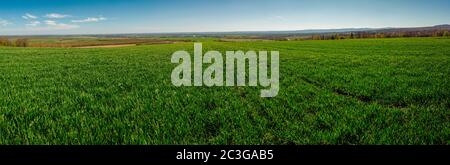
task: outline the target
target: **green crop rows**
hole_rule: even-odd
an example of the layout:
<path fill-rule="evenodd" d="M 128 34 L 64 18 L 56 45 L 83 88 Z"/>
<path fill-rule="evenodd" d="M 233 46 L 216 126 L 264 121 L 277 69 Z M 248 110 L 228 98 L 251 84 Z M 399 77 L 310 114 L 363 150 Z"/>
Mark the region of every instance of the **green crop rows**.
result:
<path fill-rule="evenodd" d="M 411 39 L 380 39 L 325 41 L 301 41 L 203 42 L 204 50 L 218 50 L 223 53 L 229 50 L 275 50 L 280 52 L 280 92 L 276 98 L 260 98 L 260 87 L 173 87 L 170 77 L 172 69 L 178 65 L 170 63 L 172 53 L 179 50 L 193 51 L 193 43 L 183 43 L 116 48 L 77 49 L 73 48 L 12 48 L 0 47 L 0 144 L 450 144 L 450 39 L 435 38 Z"/>

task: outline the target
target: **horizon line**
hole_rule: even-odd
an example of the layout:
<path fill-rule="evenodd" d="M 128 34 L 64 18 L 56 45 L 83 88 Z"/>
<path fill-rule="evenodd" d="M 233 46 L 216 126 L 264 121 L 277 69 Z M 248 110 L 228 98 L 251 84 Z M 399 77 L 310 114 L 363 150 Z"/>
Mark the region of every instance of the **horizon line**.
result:
<path fill-rule="evenodd" d="M 289 30 L 248 30 L 238 31 L 240 30 L 232 31 L 209 31 L 195 32 L 191 31 L 177 32 L 135 32 L 113 33 L 78 33 L 56 34 L 52 33 L 46 34 L 22 34 L 4 35 L 0 34 L 0 36 L 6 37 L 25 36 L 72 36 L 95 35 L 124 35 L 147 34 L 157 35 L 180 34 L 198 34 L 221 33 L 261 33 L 268 32 L 266 33 L 275 32 L 291 32 L 312 31 L 341 30 L 348 29 L 361 30 L 365 29 L 370 30 L 396 29 L 419 28 L 426 28 L 440 26 L 450 26 L 450 23 L 443 23 L 445 24 L 440 24 L 425 26 L 408 26 L 386 27 L 356 27 L 328 28 L 307 29 Z M 309 33 L 305 33 L 303 34 L 307 34 Z"/>

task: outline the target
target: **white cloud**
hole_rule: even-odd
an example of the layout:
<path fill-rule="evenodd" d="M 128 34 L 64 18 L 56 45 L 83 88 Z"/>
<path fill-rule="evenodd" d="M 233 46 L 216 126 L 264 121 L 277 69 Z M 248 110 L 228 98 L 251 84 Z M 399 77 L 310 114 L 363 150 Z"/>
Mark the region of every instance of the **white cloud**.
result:
<path fill-rule="evenodd" d="M 21 17 L 26 20 L 24 31 L 33 32 L 37 32 L 42 33 L 40 32 L 59 33 L 56 31 L 69 30 L 81 28 L 79 24 L 80 23 L 99 22 L 103 21 L 108 20 L 107 18 L 102 16 L 92 17 L 85 17 L 85 19 L 71 20 L 64 21 L 64 18 L 69 18 L 75 16 L 58 13 L 50 13 L 43 15 L 39 17 L 29 13 L 26 13 Z M 0 27 L 5 26 L 12 23 L 5 20 L 0 19 Z"/>
<path fill-rule="evenodd" d="M 47 27 L 43 29 L 48 30 L 67 30 L 79 28 L 79 26 L 78 25 L 70 24 L 59 23 L 53 20 L 46 20 L 44 21 L 44 24 L 48 25 L 47 26 Z"/>
<path fill-rule="evenodd" d="M 80 23 L 93 22 L 97 22 L 107 20 L 107 18 L 101 16 L 99 17 L 89 17 L 85 19 L 79 20 L 72 20 L 73 23 Z"/>
<path fill-rule="evenodd" d="M 39 21 L 32 21 L 27 24 L 26 25 L 26 26 L 30 26 L 35 27 L 41 24 L 41 22 Z"/>
<path fill-rule="evenodd" d="M 22 17 L 22 18 L 27 20 L 32 19 L 37 19 L 38 17 L 28 13 L 27 13 L 23 16 Z"/>
<path fill-rule="evenodd" d="M 67 15 L 55 13 L 51 13 L 46 15 L 43 17 L 49 18 L 58 19 L 70 17 L 72 16 L 68 15 Z"/>
<path fill-rule="evenodd" d="M 278 16 L 273 16 L 269 17 L 269 20 L 272 21 L 285 21 L 288 19 L 286 17 L 277 15 Z"/>
<path fill-rule="evenodd" d="M 0 26 L 6 26 L 12 24 L 12 23 L 6 20 L 0 19 Z"/>
<path fill-rule="evenodd" d="M 45 24 L 52 26 L 52 25 L 56 25 L 57 24 L 56 21 L 50 20 L 45 20 L 45 22 L 44 20 Z"/>

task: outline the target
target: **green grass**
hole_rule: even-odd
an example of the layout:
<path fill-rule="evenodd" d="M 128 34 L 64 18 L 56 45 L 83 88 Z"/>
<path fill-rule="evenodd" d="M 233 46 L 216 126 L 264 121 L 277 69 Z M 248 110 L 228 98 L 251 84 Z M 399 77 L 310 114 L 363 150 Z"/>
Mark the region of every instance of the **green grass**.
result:
<path fill-rule="evenodd" d="M 0 144 L 450 144 L 450 39 L 428 38 L 412 38 L 408 39 L 380 39 L 325 41 L 288 41 L 220 42 L 208 41 L 203 43 L 204 50 L 218 50 L 222 52 L 229 50 L 280 50 L 280 92 L 276 98 L 261 98 L 259 87 L 173 87 L 170 79 L 171 71 L 177 65 L 170 63 L 171 53 L 180 50 L 193 50 L 193 43 L 184 43 L 117 48 L 81 49 L 57 48 L 0 48 Z"/>

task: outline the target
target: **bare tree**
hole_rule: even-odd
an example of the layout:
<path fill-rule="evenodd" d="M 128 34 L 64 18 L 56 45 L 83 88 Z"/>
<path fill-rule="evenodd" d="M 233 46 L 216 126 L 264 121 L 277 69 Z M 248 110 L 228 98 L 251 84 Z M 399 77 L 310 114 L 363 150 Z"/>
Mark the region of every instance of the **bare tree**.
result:
<path fill-rule="evenodd" d="M 28 45 L 28 40 L 26 39 L 17 39 L 15 43 L 15 46 L 18 47 L 27 47 Z"/>
<path fill-rule="evenodd" d="M 12 42 L 6 38 L 0 38 L 0 46 L 13 46 Z"/>
<path fill-rule="evenodd" d="M 445 31 L 443 34 L 444 37 L 450 37 L 450 35 L 448 31 Z"/>

